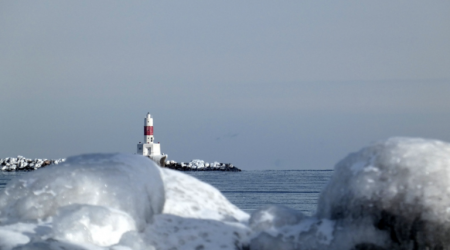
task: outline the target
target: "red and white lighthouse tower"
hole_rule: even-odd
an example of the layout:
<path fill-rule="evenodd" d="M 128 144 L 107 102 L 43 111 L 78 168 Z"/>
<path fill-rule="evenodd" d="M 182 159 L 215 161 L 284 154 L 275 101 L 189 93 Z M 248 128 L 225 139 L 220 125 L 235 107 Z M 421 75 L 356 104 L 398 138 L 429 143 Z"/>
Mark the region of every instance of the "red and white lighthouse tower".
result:
<path fill-rule="evenodd" d="M 139 143 L 137 146 L 137 153 L 142 155 L 147 156 L 158 164 L 158 165 L 163 166 L 165 165 L 165 161 L 167 157 L 167 154 L 161 154 L 161 150 L 160 145 L 159 143 L 154 143 L 153 124 L 153 119 L 149 113 L 145 116 L 144 123 L 144 143 Z"/>
<path fill-rule="evenodd" d="M 149 113 L 148 113 L 144 120 L 144 137 L 145 135 L 144 142 L 147 143 L 153 143 L 154 139 L 153 132 L 153 119 Z"/>

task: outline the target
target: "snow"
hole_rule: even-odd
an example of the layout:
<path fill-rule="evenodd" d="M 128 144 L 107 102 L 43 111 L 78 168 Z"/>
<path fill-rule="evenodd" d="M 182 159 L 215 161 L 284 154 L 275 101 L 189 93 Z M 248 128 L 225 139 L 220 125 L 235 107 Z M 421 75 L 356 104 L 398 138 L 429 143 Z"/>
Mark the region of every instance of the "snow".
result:
<path fill-rule="evenodd" d="M 375 231 L 389 236 L 388 247 L 407 249 L 414 244 L 420 249 L 450 247 L 450 226 L 448 218 L 450 218 L 450 144 L 441 141 L 416 138 L 392 138 L 387 140 L 378 142 L 348 156 L 336 165 L 334 175 L 319 199 L 317 217 L 339 221 L 343 228 L 366 222 L 367 227 L 373 227 Z M 378 245 L 385 245 L 384 241 L 380 241 Z"/>
<path fill-rule="evenodd" d="M 164 209 L 164 213 L 172 214 L 184 217 L 203 219 L 208 219 L 226 221 L 246 221 L 249 219 L 249 215 L 238 208 L 227 200 L 220 191 L 210 185 L 199 180 L 193 177 L 177 171 L 168 169 L 161 169 L 161 174 L 164 182 L 166 197 Z"/>
<path fill-rule="evenodd" d="M 149 159 L 142 156 L 138 156 L 119 154 L 92 154 L 67 158 L 66 162 L 57 166 L 51 166 L 22 175 L 9 183 L 0 195 L 0 229 L 4 229 L 3 225 L 12 225 L 25 222 L 41 226 L 48 224 L 52 232 L 44 237 L 67 241 L 73 243 L 86 243 L 99 246 L 104 246 L 117 243 L 124 232 L 132 230 L 138 230 L 143 231 L 152 218 L 154 214 L 161 213 L 164 205 L 164 188 L 159 170 Z"/>
<path fill-rule="evenodd" d="M 108 207 L 126 212 L 135 220 L 138 228 L 143 231 L 146 222 L 150 221 L 153 214 L 161 212 L 164 205 L 164 193 L 162 180 L 158 170 L 147 158 L 138 156 L 115 154 L 92 154 L 68 158 L 65 163 L 57 166 L 51 166 L 29 173 L 11 181 L 3 191 L 5 195 L 0 196 L 0 222 L 29 221 L 43 220 L 55 215 L 59 208 L 74 204 L 84 204 Z"/>
<path fill-rule="evenodd" d="M 54 219 L 53 224 L 54 238 L 60 240 L 66 240 L 71 242 L 82 243 L 88 242 L 100 246 L 108 246 L 118 243 L 122 234 L 129 231 L 136 230 L 135 222 L 131 216 L 124 212 L 110 208 L 101 206 L 83 205 L 76 204 L 60 208 Z"/>
<path fill-rule="evenodd" d="M 243 245 L 248 245 L 250 231 L 246 225 L 241 223 L 204 219 L 186 218 L 168 214 L 156 215 L 154 223 L 149 225 L 144 234 L 143 241 L 147 244 L 153 246 L 157 249 L 165 250 L 174 249 L 241 249 Z"/>
<path fill-rule="evenodd" d="M 53 164 L 58 164 L 65 161 L 65 159 L 48 160 L 46 159 L 28 159 L 20 155 L 19 154 L 16 158 L 8 157 L 4 159 L 0 159 L 0 170 L 5 171 L 26 170 L 35 170 L 41 167 L 42 167 Z"/>
<path fill-rule="evenodd" d="M 191 165 L 192 165 L 191 167 L 195 169 L 200 169 L 205 168 L 205 162 L 203 160 L 195 159 L 191 161 Z"/>
<path fill-rule="evenodd" d="M 2 229 L 0 227 L 0 249 L 11 249 L 16 246 L 18 245 L 22 245 L 27 243 L 31 240 L 26 236 L 20 232 L 18 232 Z"/>
<path fill-rule="evenodd" d="M 246 225 L 249 215 L 230 203 L 217 189 L 190 176 L 173 170 L 159 168 L 151 160 L 142 156 L 119 154 L 92 154 L 70 157 L 59 166 L 54 165 L 22 175 L 12 180 L 0 194 L 0 249 L 10 249 L 22 245 L 23 249 L 113 249 L 117 250 L 132 249 L 173 249 L 177 246 L 183 246 L 183 249 L 211 249 L 218 245 L 224 249 L 236 249 L 249 244 L 250 230 Z"/>
<path fill-rule="evenodd" d="M 291 208 L 273 205 L 262 208 L 249 215 L 232 204 L 214 187 L 182 173 L 168 169 L 159 168 L 147 158 L 141 156 L 118 154 L 96 154 L 71 157 L 58 166 L 51 166 L 23 175 L 12 181 L 0 193 L 0 249 L 45 249 L 134 250 L 153 249 L 157 250 L 182 249 L 250 249 L 255 250 L 276 249 L 283 250 L 306 249 L 312 250 L 373 249 L 448 249 L 450 245 L 450 152 L 450 144 L 441 141 L 416 138 L 393 138 L 377 142 L 349 155 L 336 165 L 334 175 L 320 197 L 316 216 L 308 216 Z M 193 161 L 192 166 L 201 167 L 202 163 Z"/>
<path fill-rule="evenodd" d="M 282 227 L 286 225 L 291 225 L 299 223 L 303 219 L 308 217 L 299 211 L 283 206 L 278 206 L 272 205 L 265 208 L 257 210 L 253 212 L 249 221 L 250 227 L 255 231 L 262 231 Z"/>
<path fill-rule="evenodd" d="M 332 240 L 334 239 L 333 235 L 335 228 L 335 222 L 327 219 L 320 219 L 313 217 L 309 217 L 298 211 L 287 207 L 271 205 L 265 208 L 253 212 L 250 219 L 249 224 L 253 232 L 253 236 L 251 240 L 250 248 L 259 250 L 280 249 L 286 250 L 289 249 L 330 249 Z"/>

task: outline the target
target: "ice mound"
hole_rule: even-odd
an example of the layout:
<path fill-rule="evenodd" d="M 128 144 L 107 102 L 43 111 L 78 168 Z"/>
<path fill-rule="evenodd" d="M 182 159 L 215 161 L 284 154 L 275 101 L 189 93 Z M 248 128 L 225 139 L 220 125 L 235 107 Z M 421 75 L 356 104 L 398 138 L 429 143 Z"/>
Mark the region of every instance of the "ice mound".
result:
<path fill-rule="evenodd" d="M 246 223 L 249 216 L 228 201 L 217 189 L 190 176 L 174 171 L 157 167 L 151 160 L 142 156 L 118 154 L 92 154 L 67 158 L 66 162 L 57 166 L 51 166 L 19 176 L 8 183 L 4 190 L 0 190 L 0 250 L 16 249 L 61 249 L 70 250 L 79 249 L 112 250 L 167 249 L 242 249 L 249 244 L 250 230 Z"/>
<path fill-rule="evenodd" d="M 244 249 L 249 243 L 251 231 L 247 225 L 249 215 L 230 203 L 216 188 L 193 177 L 177 171 L 164 168 L 160 168 L 165 190 L 165 202 L 163 213 L 153 217 L 153 222 L 148 224 L 143 233 L 138 233 L 131 231 L 125 233 L 119 243 L 115 246 L 114 250 L 119 250 L 119 247 L 126 247 L 133 250 L 156 249 L 160 250 L 179 249 Z"/>
<path fill-rule="evenodd" d="M 253 212 L 249 221 L 249 225 L 253 232 L 253 236 L 250 245 L 250 249 L 264 250 L 277 249 L 285 250 L 304 249 L 329 249 L 331 241 L 333 240 L 333 232 L 335 228 L 335 222 L 325 219 L 321 220 L 314 217 L 308 217 L 299 211 L 283 206 L 272 205 L 265 208 L 257 210 Z"/>
<path fill-rule="evenodd" d="M 380 242 L 374 246 L 387 245 L 387 249 L 450 249 L 450 144 L 441 141 L 410 138 L 392 138 L 374 144 L 348 156 L 336 165 L 334 174 L 328 185 L 321 195 L 319 200 L 317 217 L 337 221 L 343 229 L 364 223 L 378 231 L 379 237 L 388 236 L 388 242 Z"/>
<path fill-rule="evenodd" d="M 320 197 L 316 217 L 304 217 L 300 212 L 282 207 L 270 207 L 256 211 L 251 216 L 250 223 L 253 233 L 250 248 L 262 250 L 269 249 L 349 250 L 380 250 L 397 249 L 401 250 L 418 249 L 450 249 L 450 144 L 441 141 L 412 138 L 393 138 L 378 142 L 346 157 L 336 165 L 334 175 Z"/>
<path fill-rule="evenodd" d="M 53 223 L 54 238 L 60 240 L 67 240 L 71 242 L 84 243 L 91 243 L 100 246 L 108 246 L 118 243 L 122 234 L 129 231 L 136 230 L 135 221 L 128 214 L 121 211 L 101 206 L 83 205 L 69 205 L 59 209 Z"/>
<path fill-rule="evenodd" d="M 303 219 L 307 217 L 299 211 L 283 206 L 272 205 L 265 208 L 257 210 L 253 212 L 249 221 L 249 225 L 253 230 L 258 232 L 275 228 L 279 228 L 288 225 L 292 225 L 297 224 Z"/>
<path fill-rule="evenodd" d="M 20 232 L 16 232 L 11 230 L 7 230 L 0 228 L 0 249 L 11 249 L 17 245 L 20 245 L 28 243 L 30 241 L 29 237 L 25 236 L 24 234 Z"/>
<path fill-rule="evenodd" d="M 242 249 L 248 244 L 250 233 L 249 228 L 244 224 L 236 222 L 226 222 L 214 220 L 187 218 L 166 214 L 156 215 L 154 223 L 149 225 L 145 232 L 145 236 L 143 237 L 143 241 L 159 250 L 182 249 L 232 249 Z"/>
<path fill-rule="evenodd" d="M 16 244 L 30 241 L 26 246 L 35 249 L 41 246 L 45 249 L 56 244 L 69 249 L 71 245 L 108 246 L 119 242 L 121 235 L 127 231 L 136 230 L 144 231 L 147 224 L 151 222 L 154 214 L 161 213 L 164 205 L 164 188 L 159 170 L 152 161 L 145 157 L 121 154 L 91 154 L 72 157 L 68 158 L 66 162 L 57 166 L 51 166 L 25 174 L 11 181 L 0 193 L 0 231 L 8 231 Z M 34 228 L 22 228 L 22 223 L 34 224 Z M 2 249 L 9 249 L 6 244 Z"/>
<path fill-rule="evenodd" d="M 184 217 L 203 219 L 209 219 L 225 221 L 248 221 L 249 215 L 241 210 L 231 203 L 223 196 L 221 192 L 212 186 L 193 177 L 170 169 L 161 169 L 161 175 L 164 182 L 166 199 L 164 209 L 164 213 L 172 214 Z"/>

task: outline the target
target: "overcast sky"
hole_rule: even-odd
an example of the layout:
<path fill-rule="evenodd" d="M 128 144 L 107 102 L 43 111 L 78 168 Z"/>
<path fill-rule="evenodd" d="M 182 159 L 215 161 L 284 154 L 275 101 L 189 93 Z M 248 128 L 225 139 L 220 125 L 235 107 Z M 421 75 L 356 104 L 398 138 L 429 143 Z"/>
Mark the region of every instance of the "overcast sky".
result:
<path fill-rule="evenodd" d="M 229 163 L 243 169 L 331 169 L 338 160 L 372 142 L 394 136 L 408 136 L 450 140 L 450 1 L 194 1 L 30 1 L 0 1 L 0 158 L 21 155 L 32 158 L 59 158 L 83 153 L 104 152 L 136 153 L 136 144 L 143 139 L 144 117 L 148 111 L 154 116 L 155 140 L 161 142 L 162 151 L 178 162 L 199 159 Z"/>

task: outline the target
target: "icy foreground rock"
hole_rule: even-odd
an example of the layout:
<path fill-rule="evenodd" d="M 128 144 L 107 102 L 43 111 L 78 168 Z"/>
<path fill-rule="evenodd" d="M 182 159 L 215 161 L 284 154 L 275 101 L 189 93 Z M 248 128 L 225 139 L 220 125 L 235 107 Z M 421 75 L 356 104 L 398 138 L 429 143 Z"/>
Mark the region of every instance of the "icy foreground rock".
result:
<path fill-rule="evenodd" d="M 251 225 L 263 231 L 251 241 L 251 249 L 346 249 L 351 250 L 378 249 L 450 249 L 450 144 L 441 141 L 412 138 L 392 138 L 374 144 L 348 156 L 336 165 L 334 175 L 320 197 L 316 216 L 311 218 L 303 217 L 299 212 L 286 210 L 280 213 L 280 209 L 267 208 L 253 213 Z"/>
<path fill-rule="evenodd" d="M 441 141 L 410 138 L 392 138 L 385 141 L 379 142 L 350 155 L 336 165 L 334 174 L 326 189 L 322 192 L 318 206 L 318 217 L 339 221 L 343 226 L 358 223 L 367 223 L 388 237 L 387 242 L 378 244 L 387 246 L 387 249 L 450 249 L 450 144 Z"/>
<path fill-rule="evenodd" d="M 113 249 L 117 250 L 130 249 L 172 249 L 177 246 L 181 249 L 213 249 L 217 245 L 223 249 L 238 249 L 249 243 L 250 231 L 244 222 L 250 217 L 228 201 L 217 189 L 190 176 L 170 170 L 157 167 L 153 162 L 143 156 L 116 154 L 94 154 L 69 157 L 65 163 L 25 174 L 11 181 L 6 188 L 0 191 L 0 249 Z"/>
<path fill-rule="evenodd" d="M 134 219 L 138 228 L 143 230 L 146 223 L 150 221 L 153 214 L 161 212 L 164 205 L 164 187 L 158 169 L 144 157 L 116 154 L 93 154 L 69 157 L 65 163 L 57 166 L 51 166 L 22 176 L 11 181 L 3 191 L 4 194 L 0 196 L 0 222 L 7 222 L 44 220 L 51 216 L 55 216 L 60 208 L 75 204 L 83 204 L 106 207 L 126 212 Z"/>

